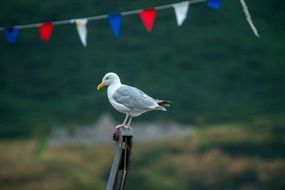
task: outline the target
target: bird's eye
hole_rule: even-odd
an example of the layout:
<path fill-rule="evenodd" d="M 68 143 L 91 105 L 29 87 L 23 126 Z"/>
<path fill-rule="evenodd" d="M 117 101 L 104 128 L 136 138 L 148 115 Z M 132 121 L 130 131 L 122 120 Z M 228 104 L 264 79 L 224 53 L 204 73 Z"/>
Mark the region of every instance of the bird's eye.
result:
<path fill-rule="evenodd" d="M 110 77 L 106 77 L 106 80 L 110 79 L 108 78 Z"/>

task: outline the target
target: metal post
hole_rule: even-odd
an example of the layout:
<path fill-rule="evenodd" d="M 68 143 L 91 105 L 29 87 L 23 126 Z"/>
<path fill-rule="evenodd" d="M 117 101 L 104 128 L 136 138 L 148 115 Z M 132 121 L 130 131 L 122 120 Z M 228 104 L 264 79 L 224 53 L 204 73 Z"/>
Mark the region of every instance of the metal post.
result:
<path fill-rule="evenodd" d="M 132 151 L 132 145 L 133 131 L 131 127 L 125 128 L 126 127 L 122 128 L 121 128 L 115 132 L 113 136 L 113 140 L 115 141 L 115 154 L 112 165 L 107 185 L 106 190 L 124 190 L 127 175 L 130 164 L 130 160 Z"/>

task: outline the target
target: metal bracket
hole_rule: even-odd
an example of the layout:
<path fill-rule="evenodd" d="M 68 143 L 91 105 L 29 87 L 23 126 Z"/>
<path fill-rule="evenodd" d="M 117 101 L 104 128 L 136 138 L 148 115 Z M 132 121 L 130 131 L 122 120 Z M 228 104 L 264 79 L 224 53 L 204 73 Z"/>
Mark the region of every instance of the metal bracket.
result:
<path fill-rule="evenodd" d="M 106 190 L 124 190 L 126 179 L 128 172 L 130 164 L 132 151 L 133 139 L 133 131 L 131 127 L 125 128 L 127 127 L 123 127 L 118 130 L 117 129 L 113 135 L 113 139 L 115 142 L 115 154 L 112 165 L 107 185 Z"/>

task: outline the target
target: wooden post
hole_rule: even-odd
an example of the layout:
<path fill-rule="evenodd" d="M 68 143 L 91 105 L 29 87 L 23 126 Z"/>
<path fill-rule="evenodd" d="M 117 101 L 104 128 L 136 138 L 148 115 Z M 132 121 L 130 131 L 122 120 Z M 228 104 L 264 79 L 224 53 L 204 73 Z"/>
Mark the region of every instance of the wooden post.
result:
<path fill-rule="evenodd" d="M 121 128 L 115 132 L 113 136 L 113 140 L 115 141 L 115 153 L 107 185 L 106 190 L 124 190 L 127 175 L 130 164 L 132 149 L 133 131 L 131 127 L 125 128 Z"/>

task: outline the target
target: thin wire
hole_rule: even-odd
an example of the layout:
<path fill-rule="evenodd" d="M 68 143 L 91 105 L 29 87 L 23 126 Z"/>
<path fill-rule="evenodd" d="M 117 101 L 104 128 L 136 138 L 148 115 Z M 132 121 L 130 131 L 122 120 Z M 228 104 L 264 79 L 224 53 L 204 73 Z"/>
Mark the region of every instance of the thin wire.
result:
<path fill-rule="evenodd" d="M 240 2 L 241 4 L 246 17 L 246 19 L 248 22 L 252 30 L 257 37 L 260 37 L 258 33 L 258 31 L 253 23 L 252 19 L 247 6 L 244 0 L 240 0 Z"/>
<path fill-rule="evenodd" d="M 99 15 L 95 16 L 85 17 L 73 19 L 64 20 L 56 21 L 52 21 L 53 25 L 59 25 L 70 24 L 74 22 L 75 20 L 80 19 L 86 19 L 89 21 L 100 20 L 108 18 L 108 14 L 102 14 L 104 15 Z M 34 28 L 38 27 L 43 23 L 41 22 L 42 23 L 37 23 L 21 25 L 17 25 L 13 26 L 19 29 L 23 29 Z M 135 14 L 139 13 L 139 12 L 144 9 L 136 9 L 138 10 L 134 10 L 121 12 L 120 13 L 122 16 L 126 16 Z M 160 6 L 154 7 L 157 10 L 162 10 L 172 8 L 175 3 L 171 3 L 173 4 L 168 4 Z M 201 3 L 206 1 L 208 0 L 189 0 L 191 1 L 186 1 L 184 2 L 189 2 L 190 4 Z M 0 27 L 0 31 L 3 31 L 5 27 Z"/>

